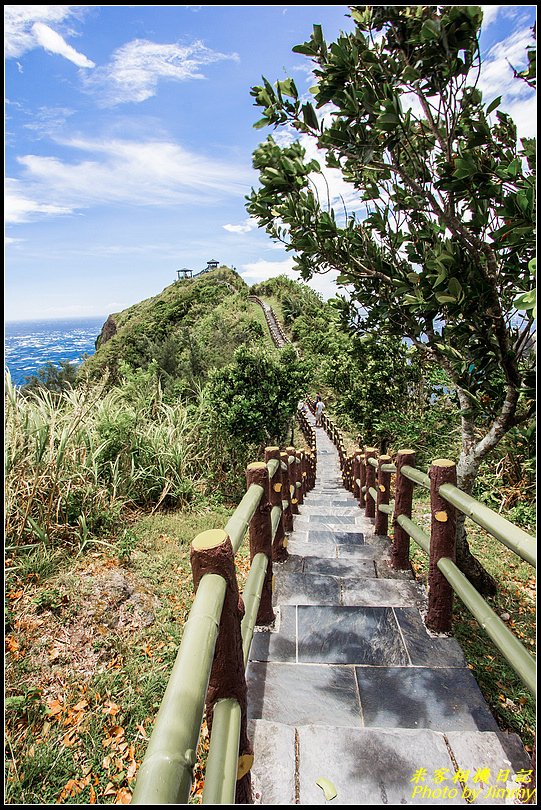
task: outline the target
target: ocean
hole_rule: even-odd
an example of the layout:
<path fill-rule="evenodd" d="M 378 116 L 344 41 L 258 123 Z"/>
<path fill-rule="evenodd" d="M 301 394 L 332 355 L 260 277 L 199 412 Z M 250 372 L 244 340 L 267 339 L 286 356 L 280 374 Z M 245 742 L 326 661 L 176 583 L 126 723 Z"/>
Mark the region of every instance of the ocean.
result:
<path fill-rule="evenodd" d="M 63 361 L 79 364 L 85 354 L 92 355 L 95 351 L 95 343 L 107 316 L 101 317 L 55 320 L 23 321 L 4 322 L 5 341 L 4 366 L 10 373 L 12 382 L 17 385 L 24 385 L 26 377 L 34 375 L 49 362 L 58 365 Z"/>

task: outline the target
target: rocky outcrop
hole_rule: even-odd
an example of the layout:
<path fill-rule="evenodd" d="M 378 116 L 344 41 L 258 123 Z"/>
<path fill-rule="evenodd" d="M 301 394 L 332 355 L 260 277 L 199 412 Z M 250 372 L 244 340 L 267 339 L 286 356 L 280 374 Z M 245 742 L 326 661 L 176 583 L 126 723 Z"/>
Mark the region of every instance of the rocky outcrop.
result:
<path fill-rule="evenodd" d="M 108 340 L 116 334 L 117 330 L 117 326 L 113 316 L 109 315 L 101 330 L 100 334 L 97 339 L 95 344 L 96 350 L 101 346 L 105 344 Z"/>

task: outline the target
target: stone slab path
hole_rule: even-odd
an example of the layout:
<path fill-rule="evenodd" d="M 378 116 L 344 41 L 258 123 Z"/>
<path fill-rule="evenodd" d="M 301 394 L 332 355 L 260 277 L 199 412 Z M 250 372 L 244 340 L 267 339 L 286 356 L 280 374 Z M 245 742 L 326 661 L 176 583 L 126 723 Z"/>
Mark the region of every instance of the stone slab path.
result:
<path fill-rule="evenodd" d="M 255 758 L 252 774 L 258 804 L 509 804 L 524 784 L 513 781 L 515 772 L 532 766 L 518 736 L 500 732 L 455 639 L 428 634 L 422 619 L 427 594 L 409 572 L 394 572 L 390 564 L 390 539 L 373 535 L 373 520 L 366 518 L 354 497 L 342 487 L 337 450 L 321 428 L 317 430 L 317 482 L 298 510 L 288 542 L 289 560 L 274 565 L 276 622 L 272 630 L 256 629 L 247 670 L 249 723 Z M 337 796 L 327 800 L 317 781 L 323 777 L 334 785 Z"/>

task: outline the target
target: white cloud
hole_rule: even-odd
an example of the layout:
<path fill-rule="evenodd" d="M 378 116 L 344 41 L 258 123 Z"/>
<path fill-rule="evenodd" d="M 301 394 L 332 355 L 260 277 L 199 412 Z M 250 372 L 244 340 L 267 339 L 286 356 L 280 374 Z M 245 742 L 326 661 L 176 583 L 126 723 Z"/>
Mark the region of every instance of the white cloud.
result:
<path fill-rule="evenodd" d="M 538 114 L 537 103 L 537 99 L 535 93 L 527 99 L 519 99 L 505 106 L 505 110 L 511 117 L 516 125 L 519 138 L 532 138 L 536 137 L 537 131 L 537 118 Z"/>
<path fill-rule="evenodd" d="M 282 275 L 297 279 L 299 275 L 293 269 L 294 260 L 291 257 L 281 261 L 270 261 L 261 259 L 255 262 L 242 265 L 240 275 L 248 279 L 253 283 Z"/>
<path fill-rule="evenodd" d="M 519 28 L 503 40 L 495 44 L 484 57 L 479 84 L 485 100 L 490 100 L 494 97 L 501 95 L 507 100 L 532 94 L 533 90 L 522 81 L 514 77 L 511 65 L 516 69 L 523 69 L 527 63 L 527 45 L 532 42 L 532 36 L 530 28 Z"/>
<path fill-rule="evenodd" d="M 63 214 L 98 204 L 154 205 L 211 204 L 224 196 L 233 195 L 244 196 L 249 189 L 251 175 L 244 167 L 191 152 L 172 142 L 158 141 L 88 140 L 78 139 L 62 144 L 86 154 L 79 162 L 69 163 L 57 157 L 28 154 L 17 160 L 25 168 L 21 180 L 8 180 L 6 203 L 10 223 L 28 221 L 39 214 Z"/>
<path fill-rule="evenodd" d="M 241 224 L 237 225 L 227 224 L 222 226 L 225 230 L 232 233 L 241 234 L 247 233 L 257 228 L 258 226 L 257 220 L 249 217 Z"/>
<path fill-rule="evenodd" d="M 31 195 L 20 189 L 18 181 L 8 178 L 5 184 L 5 194 L 4 199 L 5 213 L 4 215 L 6 224 L 15 224 L 32 221 L 37 216 L 63 215 L 71 213 L 73 209 L 69 207 L 39 201 L 39 199 L 32 199 Z"/>
<path fill-rule="evenodd" d="M 23 125 L 23 127 L 36 133 L 38 137 L 51 137 L 62 131 L 68 118 L 73 115 L 75 111 L 69 108 L 59 107 L 40 107 L 32 116 L 32 121 Z"/>
<path fill-rule="evenodd" d="M 35 37 L 37 42 L 47 51 L 51 53 L 61 55 L 79 67 L 84 68 L 91 68 L 95 67 L 95 63 L 66 43 L 64 39 L 56 32 L 48 26 L 43 23 L 37 22 L 32 27 L 32 33 Z"/>
<path fill-rule="evenodd" d="M 302 281 L 299 273 L 293 268 L 294 260 L 291 256 L 281 261 L 271 261 L 260 259 L 258 261 L 242 265 L 239 272 L 248 284 L 253 284 L 282 275 L 297 281 Z M 339 291 L 335 281 L 339 273 L 332 271 L 322 274 L 316 274 L 307 284 L 326 300 L 334 296 Z"/>
<path fill-rule="evenodd" d="M 110 106 L 128 102 L 141 102 L 155 95 L 159 80 L 165 79 L 179 81 L 206 78 L 199 68 L 205 65 L 224 60 L 238 60 L 238 54 L 224 54 L 210 50 L 198 40 L 190 45 L 172 44 L 162 44 L 140 39 L 127 43 L 116 51 L 109 65 L 97 69 L 87 80 L 87 88 L 99 91 L 101 105 Z"/>
<path fill-rule="evenodd" d="M 506 7 L 495 5 L 489 6 L 487 5 L 481 6 L 483 14 L 483 20 L 482 24 L 485 29 L 487 27 L 496 20 L 501 10 Z"/>
<path fill-rule="evenodd" d="M 79 67 L 86 68 L 94 68 L 94 63 L 67 43 L 59 32 L 49 26 L 59 27 L 69 19 L 80 16 L 85 11 L 85 7 L 79 6 L 39 6 L 35 5 L 21 6 L 13 6 L 9 5 L 4 7 L 5 55 L 7 59 L 20 57 L 25 53 L 38 47 L 42 47 L 48 52 L 60 55 L 67 59 Z"/>

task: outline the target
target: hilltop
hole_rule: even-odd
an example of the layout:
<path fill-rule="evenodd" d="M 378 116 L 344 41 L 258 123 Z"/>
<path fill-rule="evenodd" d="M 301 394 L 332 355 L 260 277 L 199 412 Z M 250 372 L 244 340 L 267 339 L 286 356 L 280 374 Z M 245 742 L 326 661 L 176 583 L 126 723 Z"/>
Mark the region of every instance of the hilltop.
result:
<path fill-rule="evenodd" d="M 96 353 L 84 362 L 82 372 L 93 378 L 101 377 L 107 370 L 113 382 L 117 380 L 120 366 L 125 363 L 132 368 L 146 369 L 154 361 L 165 389 L 170 388 L 175 380 L 176 393 L 185 393 L 195 386 L 203 385 L 211 368 L 221 368 L 230 363 L 237 347 L 271 343 L 261 307 L 248 300 L 250 289 L 237 272 L 225 265 L 190 279 L 175 281 L 160 293 L 108 317 L 96 342 Z"/>

